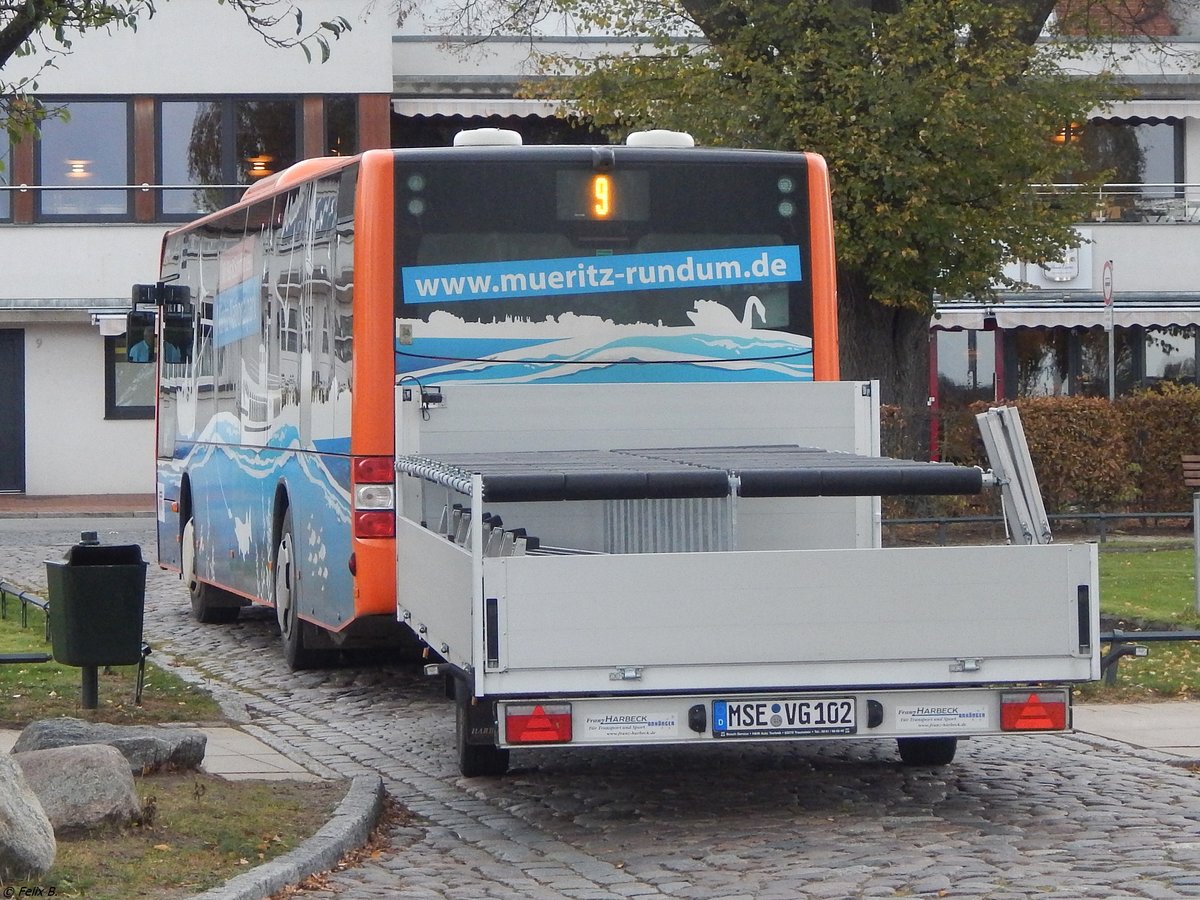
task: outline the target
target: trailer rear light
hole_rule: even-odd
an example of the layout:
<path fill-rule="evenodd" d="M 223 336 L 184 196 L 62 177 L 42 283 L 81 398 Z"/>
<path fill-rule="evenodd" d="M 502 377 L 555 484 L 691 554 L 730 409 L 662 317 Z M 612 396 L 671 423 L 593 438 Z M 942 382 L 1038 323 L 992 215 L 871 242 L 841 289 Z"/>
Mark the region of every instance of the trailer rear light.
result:
<path fill-rule="evenodd" d="M 394 462 L 392 457 L 371 456 L 354 459 L 352 466 L 354 510 L 353 515 L 355 538 L 391 538 L 395 536 L 395 507 Z"/>
<path fill-rule="evenodd" d="M 572 740 L 572 721 L 571 704 L 567 703 L 560 704 L 510 705 L 505 708 L 505 731 L 507 742 L 514 744 L 534 744 L 567 743 Z"/>
<path fill-rule="evenodd" d="M 1001 730 L 1006 731 L 1049 731 L 1064 730 L 1067 726 L 1067 697 L 1064 691 L 1045 691 L 1037 692 L 1003 693 L 1001 697 Z"/>

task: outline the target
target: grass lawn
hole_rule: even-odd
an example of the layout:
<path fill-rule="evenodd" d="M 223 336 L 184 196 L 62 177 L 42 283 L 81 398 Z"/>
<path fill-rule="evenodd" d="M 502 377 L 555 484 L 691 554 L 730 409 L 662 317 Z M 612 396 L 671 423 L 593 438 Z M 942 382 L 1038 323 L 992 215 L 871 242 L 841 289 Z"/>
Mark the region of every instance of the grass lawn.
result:
<path fill-rule="evenodd" d="M 1118 544 L 1102 545 L 1099 558 L 1101 607 L 1108 624 L 1123 630 L 1200 630 L 1200 616 L 1197 612 L 1192 548 L 1166 547 Z M 1093 684 L 1080 688 L 1081 698 L 1100 700 L 1140 700 L 1160 698 L 1200 698 L 1200 642 L 1146 643 L 1150 655 L 1144 658 L 1123 658 L 1117 666 L 1117 685 Z"/>
<path fill-rule="evenodd" d="M 135 704 L 137 666 L 121 666 L 100 670 L 98 694 L 99 708 L 93 712 L 81 708 L 82 669 L 53 663 L 0 665 L 0 727 L 19 728 L 35 719 L 67 716 L 121 724 L 218 721 L 224 719 L 219 707 L 210 695 L 156 666 L 153 653 L 148 660 L 141 706 Z M 28 608 L 28 626 L 22 628 L 19 602 L 10 596 L 7 600 L 7 618 L 0 622 L 0 654 L 19 652 L 50 652 L 50 645 L 45 642 L 45 614 L 36 607 Z"/>
<path fill-rule="evenodd" d="M 1113 550 L 1102 548 L 1100 555 L 1101 603 L 1106 615 L 1125 620 L 1157 623 L 1164 627 L 1200 628 L 1200 615 L 1196 610 L 1196 592 L 1192 549 L 1144 549 L 1119 545 Z"/>
<path fill-rule="evenodd" d="M 85 897 L 89 900 L 123 900 L 130 897 L 187 897 L 218 885 L 253 866 L 293 849 L 325 824 L 349 787 L 346 782 L 227 781 L 201 773 L 164 773 L 135 778 L 143 810 L 142 822 L 122 828 L 113 827 L 59 837 L 55 866 L 37 882 L 61 897 Z M 97 710 L 81 709 L 81 670 L 52 662 L 35 664 L 0 664 L 0 727 L 19 729 L 33 720 L 63 716 L 121 724 L 145 724 L 169 722 L 216 723 L 224 721 L 219 706 L 208 694 L 153 664 L 153 654 L 148 665 L 141 705 L 135 704 L 136 665 L 100 671 Z M 51 651 L 44 639 L 44 617 L 40 609 L 30 608 L 27 627 L 21 625 L 20 603 L 8 597 L 6 618 L 0 620 L 0 653 Z"/>
<path fill-rule="evenodd" d="M 348 788 L 346 782 L 227 781 L 199 773 L 148 776 L 135 779 L 144 819 L 138 826 L 103 828 L 59 837 L 55 865 L 38 883 L 55 887 L 56 896 L 86 898 L 90 900 L 125 900 L 130 897 L 183 898 L 205 891 L 254 866 L 290 850 L 324 825 Z"/>

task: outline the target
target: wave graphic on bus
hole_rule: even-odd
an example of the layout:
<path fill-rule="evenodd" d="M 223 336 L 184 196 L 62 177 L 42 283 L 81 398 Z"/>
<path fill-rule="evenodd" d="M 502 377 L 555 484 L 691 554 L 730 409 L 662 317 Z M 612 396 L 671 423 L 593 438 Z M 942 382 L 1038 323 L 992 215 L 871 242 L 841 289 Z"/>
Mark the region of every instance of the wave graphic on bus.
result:
<path fill-rule="evenodd" d="M 344 566 L 331 565 L 332 560 L 349 558 L 350 530 L 329 525 L 350 525 L 349 462 L 343 457 L 318 453 L 303 444 L 297 427 L 284 423 L 270 435 L 270 446 L 286 452 L 264 454 L 260 448 L 236 446 L 240 431 L 236 418 L 224 413 L 213 418 L 203 432 L 177 449 L 177 458 L 161 475 L 172 496 L 179 496 L 179 483 L 185 467 L 195 482 L 213 485 L 218 489 L 195 493 L 194 501 L 205 513 L 197 517 L 199 570 L 221 584 L 253 583 L 260 596 L 271 597 L 273 572 L 254 563 L 271 549 L 257 546 L 271 540 L 273 511 L 266 499 L 270 493 L 254 489 L 256 484 L 286 482 L 296 517 L 297 552 L 309 565 L 309 593 L 317 619 L 333 625 L 349 615 L 352 586 Z"/>
<path fill-rule="evenodd" d="M 812 380 L 812 340 L 799 334 L 752 327 L 755 316 L 762 317 L 762 302 L 751 296 L 741 320 L 726 305 L 700 300 L 688 314 L 693 326 L 667 326 L 642 323 L 620 325 L 599 317 L 568 314 L 538 322 L 516 319 L 472 324 L 441 310 L 430 317 L 429 323 L 401 319 L 397 324 L 412 327 L 412 344 L 396 344 L 398 374 L 453 380 L 574 383 L 613 382 L 674 382 L 736 380 Z"/>

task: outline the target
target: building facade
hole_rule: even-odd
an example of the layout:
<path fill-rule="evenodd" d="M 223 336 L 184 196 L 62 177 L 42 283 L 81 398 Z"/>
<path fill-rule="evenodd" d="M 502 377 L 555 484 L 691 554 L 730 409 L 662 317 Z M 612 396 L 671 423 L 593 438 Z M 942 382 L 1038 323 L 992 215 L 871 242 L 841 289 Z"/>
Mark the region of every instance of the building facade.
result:
<path fill-rule="evenodd" d="M 1146 3 L 1138 36 L 1118 41 L 1111 56 L 1081 62 L 1081 71 L 1093 72 L 1118 60 L 1119 78 L 1135 96 L 1097 109 L 1086 122 L 1069 124 L 1055 139 L 1080 144 L 1091 172 L 1110 172 L 1109 183 L 1097 191 L 1089 220 L 1078 225 L 1079 244 L 1062 262 L 1046 266 L 1016 264 L 1005 273 L 1019 285 L 989 302 L 938 300 L 931 326 L 931 398 L 935 406 L 957 407 L 971 401 L 1052 395 L 1114 396 L 1165 382 L 1196 384 L 1200 328 L 1200 117 L 1200 11 L 1193 2 Z"/>
<path fill-rule="evenodd" d="M 463 127 L 495 126 L 519 129 L 527 143 L 593 140 L 595 136 L 556 116 L 552 104 L 517 97 L 520 82 L 534 75 L 532 51 L 568 50 L 578 55 L 622 49 L 612 38 L 578 33 L 568 18 L 543 20 L 533 37 L 497 35 L 482 45 L 452 29 L 438 3 L 422 4 L 397 24 L 389 4 L 341 0 L 303 0 L 308 22 L 343 15 L 353 24 L 325 63 L 308 62 L 301 51 L 272 49 L 231 9 L 213 2 L 169 2 L 134 32 L 94 33 L 77 39 L 73 53 L 39 76 L 39 94 L 70 117 L 48 119 L 38 137 L 13 146 L 0 134 L 0 491 L 36 494 L 148 492 L 154 483 L 153 398 L 148 367 L 128 363 L 124 329 L 131 285 L 155 280 L 163 231 L 235 199 L 244 186 L 301 158 L 354 152 L 375 147 L 445 145 Z M 1195 383 L 1200 329 L 1200 78 L 1191 53 L 1200 49 L 1200 21 L 1187 4 L 1158 3 L 1153 32 L 1179 52 L 1164 56 L 1145 39 L 1129 39 L 1121 75 L 1138 95 L 1066 127 L 1060 139 L 1082 142 L 1094 167 L 1115 170 L 1117 179 L 1098 193 L 1090 220 L 1079 224 L 1080 244 L 1060 265 L 1015 264 L 1008 274 L 1023 286 L 988 303 L 939 300 L 931 325 L 930 395 L 935 406 L 1040 394 L 1108 394 L 1109 330 L 1114 348 L 1115 393 L 1162 381 Z M 9 62 L 6 78 L 32 73 L 36 59 Z"/>
<path fill-rule="evenodd" d="M 349 15 L 345 0 L 312 0 L 304 5 L 310 21 L 343 14 L 353 25 L 327 63 L 307 62 L 302 51 L 273 49 L 230 8 L 213 3 L 170 3 L 133 31 L 91 33 L 77 38 L 71 54 L 37 76 L 39 97 L 68 114 L 45 121 L 38 136 L 13 146 L 0 136 L 0 404 L 0 491 L 40 494 L 137 493 L 154 491 L 152 367 L 127 363 L 124 329 L 132 285 L 156 279 L 162 238 L 167 227 L 233 201 L 249 183 L 299 159 L 390 145 L 391 19 L 386 11 Z M 9 80 L 33 73 L 34 59 L 11 60 L 4 73 Z"/>

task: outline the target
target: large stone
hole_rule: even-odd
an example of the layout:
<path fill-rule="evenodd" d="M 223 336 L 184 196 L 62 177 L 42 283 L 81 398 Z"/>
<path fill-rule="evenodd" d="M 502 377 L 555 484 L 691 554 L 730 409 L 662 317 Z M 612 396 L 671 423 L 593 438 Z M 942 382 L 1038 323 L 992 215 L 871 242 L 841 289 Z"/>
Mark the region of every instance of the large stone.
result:
<path fill-rule="evenodd" d="M 108 744 L 87 744 L 74 746 L 14 753 L 13 757 L 20 766 L 29 786 L 38 799 L 56 834 L 110 824 L 125 825 L 138 817 L 142 810 L 129 764 L 119 750 Z"/>
<path fill-rule="evenodd" d="M 46 874 L 53 864 L 57 849 L 53 829 L 37 798 L 28 785 L 20 767 L 11 757 L 0 754 L 0 884 L 36 880 Z"/>
<path fill-rule="evenodd" d="M 203 733 L 194 729 L 151 726 L 124 726 L 89 722 L 67 717 L 30 723 L 20 734 L 13 748 L 13 753 L 89 744 L 107 744 L 119 750 L 128 761 L 132 774 L 144 774 L 162 769 L 181 770 L 197 769 L 203 761 L 207 738 Z"/>

